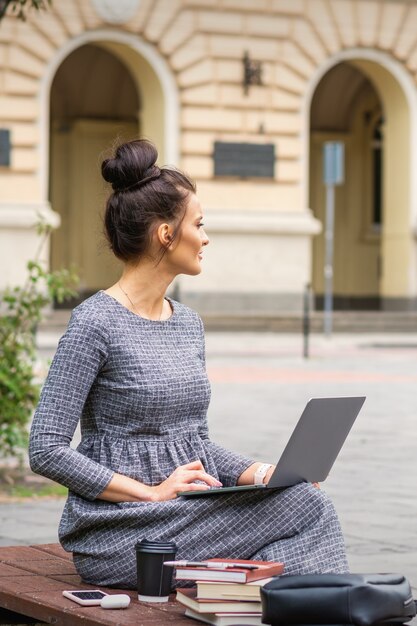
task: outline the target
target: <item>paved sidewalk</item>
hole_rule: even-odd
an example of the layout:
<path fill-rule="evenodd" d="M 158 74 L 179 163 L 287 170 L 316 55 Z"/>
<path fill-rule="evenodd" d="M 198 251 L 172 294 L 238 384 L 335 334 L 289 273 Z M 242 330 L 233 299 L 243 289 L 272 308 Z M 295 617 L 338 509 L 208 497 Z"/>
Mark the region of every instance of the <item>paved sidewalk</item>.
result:
<path fill-rule="evenodd" d="M 415 493 L 417 470 L 417 335 L 378 336 L 374 335 L 336 336 L 329 340 L 314 335 L 311 341 L 311 357 L 307 360 L 302 358 L 301 338 L 285 335 L 217 336 L 208 336 L 208 367 L 213 386 L 213 396 L 210 415 L 212 434 L 225 445 L 273 462 L 285 443 L 307 399 L 313 396 L 366 394 L 367 400 L 329 478 L 323 486 L 336 504 L 345 534 L 352 571 L 371 572 L 396 571 L 406 574 L 417 591 L 417 500 Z"/>
<path fill-rule="evenodd" d="M 309 359 L 303 359 L 302 335 L 262 333 L 207 333 L 207 363 L 212 386 L 212 400 L 209 416 L 212 438 L 222 444 L 262 460 L 275 462 L 308 398 L 315 396 L 366 394 L 367 400 L 329 478 L 323 486 L 333 499 L 339 513 L 346 538 L 351 570 L 361 572 L 400 572 L 408 576 L 417 596 L 417 500 L 416 496 L 417 456 L 417 334 L 373 335 L 335 335 L 329 340 L 318 334 L 311 337 Z M 0 545 L 23 544 L 57 541 L 56 531 L 63 504 L 62 500 L 33 501 L 21 503 L 0 503 Z M 45 358 L 53 353 L 57 338 L 54 334 L 43 333 L 39 338 L 40 356 Z"/>

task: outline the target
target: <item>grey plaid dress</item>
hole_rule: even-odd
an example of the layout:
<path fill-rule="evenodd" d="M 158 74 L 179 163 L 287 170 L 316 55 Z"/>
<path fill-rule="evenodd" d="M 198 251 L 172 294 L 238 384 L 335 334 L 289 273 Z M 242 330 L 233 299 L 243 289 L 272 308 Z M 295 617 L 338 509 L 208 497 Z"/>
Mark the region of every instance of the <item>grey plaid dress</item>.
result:
<path fill-rule="evenodd" d="M 193 499 L 178 498 L 160 503 L 136 502 L 111 503 L 98 498 L 116 471 L 150 485 L 161 483 L 177 466 L 200 459 L 207 471 L 230 487 L 254 460 L 219 447 L 209 439 L 206 416 L 211 391 L 205 369 L 204 340 L 201 320 L 195 311 L 172 300 L 173 314 L 169 320 L 151 321 L 137 316 L 104 292 L 99 292 L 75 308 L 67 329 L 60 341 L 36 410 L 30 437 L 30 460 L 32 469 L 68 487 L 69 493 L 60 524 L 59 537 L 64 548 L 72 552 L 77 570 L 87 583 L 133 589 L 136 584 L 135 543 L 141 539 L 176 541 L 179 559 L 204 559 L 210 557 L 284 560 L 286 573 L 344 572 L 348 570 L 341 530 L 332 504 L 324 492 L 304 483 L 281 492 L 247 492 Z M 80 419 L 82 438 L 77 450 L 69 446 Z"/>

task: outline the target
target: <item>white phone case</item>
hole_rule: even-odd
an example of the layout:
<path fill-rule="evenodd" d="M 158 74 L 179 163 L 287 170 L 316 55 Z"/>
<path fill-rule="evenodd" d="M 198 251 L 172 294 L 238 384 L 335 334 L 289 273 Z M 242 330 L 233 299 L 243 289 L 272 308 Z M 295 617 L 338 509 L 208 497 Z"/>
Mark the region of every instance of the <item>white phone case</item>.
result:
<path fill-rule="evenodd" d="M 66 590 L 62 592 L 63 596 L 83 606 L 100 606 L 101 602 L 103 598 L 110 595 L 100 590 L 85 590 Z M 80 597 L 75 594 L 81 594 L 85 596 L 93 594 L 100 594 L 100 597 Z"/>

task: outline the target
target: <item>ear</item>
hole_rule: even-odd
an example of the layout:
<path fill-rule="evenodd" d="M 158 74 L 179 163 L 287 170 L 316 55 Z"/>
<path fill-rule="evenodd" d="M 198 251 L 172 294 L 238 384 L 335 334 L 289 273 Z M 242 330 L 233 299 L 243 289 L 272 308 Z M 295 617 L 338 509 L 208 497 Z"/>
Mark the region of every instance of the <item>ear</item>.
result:
<path fill-rule="evenodd" d="M 168 248 L 171 244 L 173 237 L 173 231 L 172 226 L 166 223 L 163 223 L 158 226 L 157 231 L 157 237 L 159 242 L 163 247 Z"/>

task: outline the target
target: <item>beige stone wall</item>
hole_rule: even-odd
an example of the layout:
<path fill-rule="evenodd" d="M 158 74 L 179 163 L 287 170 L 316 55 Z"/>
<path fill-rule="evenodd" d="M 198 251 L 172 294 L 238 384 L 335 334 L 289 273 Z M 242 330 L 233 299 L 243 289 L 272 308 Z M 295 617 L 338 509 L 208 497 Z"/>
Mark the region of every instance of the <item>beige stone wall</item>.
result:
<path fill-rule="evenodd" d="M 350 0 L 277 0 L 268 2 L 243 0 L 143 0 L 135 18 L 117 28 L 138 34 L 154 46 L 166 60 L 175 76 L 180 95 L 181 113 L 181 165 L 200 181 L 204 181 L 205 191 L 225 184 L 213 180 L 211 152 L 214 140 L 243 140 L 275 143 L 277 150 L 276 186 L 265 184 L 264 208 L 300 209 L 299 198 L 291 189 L 300 183 L 300 142 L 302 101 L 311 77 L 320 65 L 344 48 L 364 46 L 386 51 L 402 62 L 415 80 L 417 69 L 417 32 L 413 26 L 417 18 L 417 6 L 411 2 L 364 0 L 357 2 Z M 48 64 L 68 40 L 88 30 L 107 27 L 87 1 L 55 0 L 53 9 L 39 15 L 33 12 L 25 23 L 10 17 L 5 19 L 0 30 L 0 125 L 12 130 L 13 160 L 10 172 L 2 172 L 1 200 L 16 199 L 16 187 L 21 200 L 42 199 L 35 179 L 28 185 L 39 164 L 37 151 L 40 139 L 40 118 L 39 85 Z M 243 55 L 246 49 L 253 59 L 263 62 L 264 87 L 252 87 L 246 97 L 241 87 Z M 234 208 L 232 199 L 225 198 L 229 207 Z"/>
<path fill-rule="evenodd" d="M 31 12 L 25 23 L 8 16 L 0 26 L 0 128 L 10 128 L 12 141 L 12 163 L 10 169 L 0 168 L 0 229 L 6 229 L 4 216 L 11 203 L 20 203 L 13 209 L 47 202 L 43 155 L 48 109 L 41 96 L 43 81 L 62 50 L 72 39 L 100 29 L 116 30 L 136 35 L 153 48 L 172 74 L 179 96 L 179 165 L 197 180 L 203 202 L 209 212 L 224 211 L 237 217 L 240 212 L 257 215 L 262 223 L 269 213 L 275 216 L 274 231 L 286 235 L 285 218 L 291 213 L 303 215 L 306 228 L 297 234 L 303 266 L 291 282 L 292 294 L 299 294 L 311 270 L 310 248 L 312 234 L 318 229 L 307 209 L 305 188 L 307 184 L 305 99 L 313 78 L 330 59 L 351 48 L 369 48 L 383 52 L 400 64 L 415 84 L 417 77 L 417 6 L 415 2 L 391 0 L 142 0 L 136 13 L 127 23 L 118 25 L 105 23 L 88 0 L 54 0 L 52 9 L 41 13 Z M 275 181 L 214 179 L 212 153 L 214 140 L 266 142 L 275 143 L 277 156 Z M 248 95 L 244 95 L 242 87 L 242 58 L 245 51 L 254 59 L 262 62 L 264 86 L 250 88 Z M 401 295 L 414 297 L 417 285 L 412 271 L 410 280 L 401 286 Z M 214 264 L 199 288 L 211 291 L 217 276 Z M 278 271 L 268 279 L 287 294 L 287 285 Z M 279 243 L 279 238 L 267 242 L 271 256 Z M 410 239 L 406 259 L 414 259 L 414 244 Z M 286 242 L 282 247 L 285 262 L 292 263 Z M 32 219 L 28 218 L 24 224 L 29 238 Z M 250 289 L 242 280 L 236 290 Z M 258 248 L 260 244 L 256 236 L 250 243 Z M 240 239 L 240 249 L 245 250 L 244 239 Z M 224 245 L 219 234 L 219 250 Z"/>

